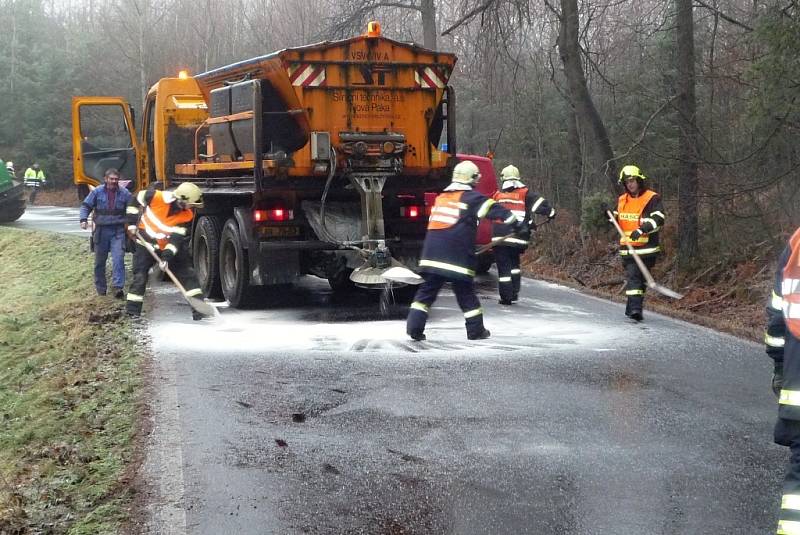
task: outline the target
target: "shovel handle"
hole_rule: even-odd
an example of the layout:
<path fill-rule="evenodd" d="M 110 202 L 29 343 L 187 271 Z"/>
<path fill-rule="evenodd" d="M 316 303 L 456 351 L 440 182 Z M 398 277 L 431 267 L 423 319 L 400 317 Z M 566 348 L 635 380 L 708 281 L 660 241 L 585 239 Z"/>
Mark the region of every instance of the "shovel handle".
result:
<path fill-rule="evenodd" d="M 162 260 L 156 253 L 152 245 L 142 237 L 138 230 L 136 232 L 137 242 L 146 248 L 158 265 L 161 264 Z M 186 291 L 182 284 L 178 280 L 168 266 L 163 270 L 186 298 Z"/>
<path fill-rule="evenodd" d="M 626 247 L 644 276 L 648 286 L 665 295 L 677 299 L 682 299 L 682 295 L 670 289 L 656 283 L 653 277 L 636 251 L 630 244 L 626 243 Z M 624 233 L 611 212 L 607 209 L 606 214 L 609 219 L 623 239 L 628 238 Z"/>
<path fill-rule="evenodd" d="M 625 245 L 644 276 L 648 286 L 655 286 L 656 284 L 654 279 L 634 248 L 630 244 L 626 243 Z M 622 239 L 626 239 L 627 237 L 619 225 L 611 212 L 607 209 L 606 214 L 609 220 L 614 226 L 618 232 Z"/>

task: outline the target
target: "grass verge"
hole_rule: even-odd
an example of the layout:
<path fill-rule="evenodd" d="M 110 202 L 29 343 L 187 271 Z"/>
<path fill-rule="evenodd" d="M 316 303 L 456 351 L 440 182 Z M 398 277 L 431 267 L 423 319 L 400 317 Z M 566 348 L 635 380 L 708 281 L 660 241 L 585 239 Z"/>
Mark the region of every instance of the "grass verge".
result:
<path fill-rule="evenodd" d="M 118 532 L 120 524 L 125 521 L 132 495 L 126 483 L 126 472 L 132 460 L 136 417 L 136 394 L 141 383 L 140 366 L 142 351 L 133 328 L 123 318 L 121 301 L 95 295 L 92 279 L 92 263 L 86 239 L 0 227 L 0 408 L 0 533 L 102 534 Z"/>

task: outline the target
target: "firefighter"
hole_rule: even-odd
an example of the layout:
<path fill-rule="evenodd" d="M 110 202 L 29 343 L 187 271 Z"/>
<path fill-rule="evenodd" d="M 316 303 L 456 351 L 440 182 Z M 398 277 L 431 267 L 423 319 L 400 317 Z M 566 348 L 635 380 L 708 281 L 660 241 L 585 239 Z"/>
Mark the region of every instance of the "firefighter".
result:
<path fill-rule="evenodd" d="M 625 315 L 638 322 L 643 320 L 643 305 L 646 287 L 643 274 L 630 254 L 627 245 L 631 245 L 648 269 L 652 269 L 661 250 L 658 233 L 664 225 L 665 218 L 660 196 L 648 187 L 647 178 L 636 165 L 625 165 L 619 173 L 619 182 L 625 187 L 625 192 L 619 196 L 617 209 L 612 212 L 626 236 L 620 239 L 620 253 L 625 273 L 627 301 Z"/>
<path fill-rule="evenodd" d="M 432 208 L 419 265 L 424 281 L 416 293 L 407 318 L 407 334 L 414 340 L 420 341 L 426 339 L 424 331 L 430 309 L 444 283 L 450 282 L 459 305 L 464 315 L 468 340 L 487 339 L 491 334 L 484 326 L 482 309 L 473 287 L 476 263 L 475 244 L 478 223 L 481 218 L 501 219 L 516 232 L 524 233 L 528 231 L 524 222 L 516 217 L 511 211 L 472 189 L 481 177 L 478 168 L 473 162 L 465 161 L 454 166 L 451 184 L 438 196 Z"/>
<path fill-rule="evenodd" d="M 789 466 L 784 481 L 777 534 L 800 534 L 800 229 L 797 229 L 780 257 L 773 290 L 767 306 L 767 329 L 765 334 L 766 352 L 774 360 L 774 370 L 771 387 L 778 398 L 779 408 L 774 433 L 774 440 L 777 444 L 789 447 L 791 452 Z"/>
<path fill-rule="evenodd" d="M 29 201 L 32 205 L 34 203 L 39 188 L 44 186 L 46 182 L 46 178 L 38 163 L 34 163 L 31 167 L 27 168 L 24 174 L 24 184 L 31 189 Z"/>
<path fill-rule="evenodd" d="M 502 239 L 511 232 L 510 227 L 499 220 L 493 223 L 492 243 L 498 243 L 493 248 L 498 271 L 499 303 L 503 305 L 510 305 L 518 299 L 521 282 L 520 257 L 529 245 L 530 235 L 529 233 Z M 534 215 L 539 214 L 551 219 L 556 216 L 556 212 L 550 205 L 546 199 L 537 193 L 532 192 L 521 182 L 518 168 L 510 164 L 501 171 L 501 189 L 494 194 L 493 199 L 525 222 L 532 229 Z"/>
<path fill-rule="evenodd" d="M 186 182 L 181 184 L 172 192 L 149 189 L 141 191 L 133 198 L 127 209 L 128 226 L 127 230 L 130 237 L 135 240 L 137 228 L 141 237 L 151 243 L 163 262 L 174 274 L 185 288 L 187 297 L 202 297 L 202 291 L 194 271 L 189 252 L 189 233 L 194 215 L 193 208 L 202 206 L 202 192 L 195 184 Z M 129 316 L 138 317 L 141 313 L 147 281 L 148 270 L 154 265 L 155 261 L 144 244 L 137 243 L 133 261 L 133 281 L 127 294 L 126 311 Z M 198 320 L 204 318 L 201 314 L 193 309 L 193 319 Z"/>

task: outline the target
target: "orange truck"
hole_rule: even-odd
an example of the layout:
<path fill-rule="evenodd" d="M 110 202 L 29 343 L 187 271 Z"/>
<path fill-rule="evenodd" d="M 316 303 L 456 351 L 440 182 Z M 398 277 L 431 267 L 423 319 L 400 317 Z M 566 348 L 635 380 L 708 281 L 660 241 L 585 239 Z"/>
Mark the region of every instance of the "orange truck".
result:
<path fill-rule="evenodd" d="M 72 102 L 74 179 L 81 195 L 100 182 L 107 167 L 119 169 L 133 191 L 149 187 L 172 188 L 185 181 L 196 183 L 204 192 L 204 207 L 197 212 L 192 237 L 192 255 L 205 295 L 225 298 L 235 307 L 254 300 L 259 288 L 292 283 L 306 273 L 326 278 L 335 291 L 353 286 L 383 287 L 382 272 L 394 265 L 416 266 L 433 198 L 447 183 L 456 161 L 454 90 L 447 85 L 456 57 L 383 37 L 378 23 L 371 21 L 366 34 L 346 40 L 290 48 L 195 75 L 161 79 L 147 92 L 139 136 L 134 129 L 134 112 L 124 99 L 115 97 L 75 97 Z M 447 152 L 437 149 L 446 141 Z"/>

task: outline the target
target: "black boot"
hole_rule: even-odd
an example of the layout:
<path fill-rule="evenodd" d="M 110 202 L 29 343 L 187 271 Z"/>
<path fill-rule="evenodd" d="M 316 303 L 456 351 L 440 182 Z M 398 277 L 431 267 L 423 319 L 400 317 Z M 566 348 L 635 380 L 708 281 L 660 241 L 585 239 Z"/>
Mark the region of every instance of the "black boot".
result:
<path fill-rule="evenodd" d="M 491 335 L 490 331 L 484 328 L 482 332 L 472 333 L 468 333 L 467 338 L 470 340 L 475 340 L 488 339 Z"/>
<path fill-rule="evenodd" d="M 413 331 L 406 333 L 415 341 L 422 341 L 426 340 L 426 336 L 423 332 L 419 331 Z"/>

